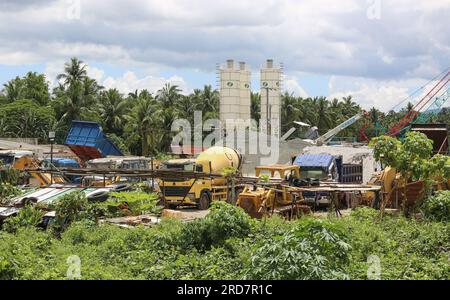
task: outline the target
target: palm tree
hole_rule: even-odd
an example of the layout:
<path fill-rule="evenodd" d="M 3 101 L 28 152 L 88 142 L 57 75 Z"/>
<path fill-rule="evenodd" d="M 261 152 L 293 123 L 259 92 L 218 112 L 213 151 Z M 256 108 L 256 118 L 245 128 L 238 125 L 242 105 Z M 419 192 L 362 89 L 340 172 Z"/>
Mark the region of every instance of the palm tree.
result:
<path fill-rule="evenodd" d="M 176 108 L 176 104 L 182 96 L 180 93 L 182 91 L 175 85 L 171 85 L 170 83 L 166 83 L 162 89 L 158 90 L 156 98 L 158 107 L 155 113 L 156 117 L 160 120 L 159 126 L 161 135 L 159 135 L 159 143 L 161 151 L 168 151 L 171 142 L 172 134 L 173 134 L 170 129 L 173 122 L 178 116 L 179 112 Z"/>
<path fill-rule="evenodd" d="M 22 98 L 23 84 L 22 80 L 17 76 L 15 79 L 11 80 L 5 84 L 4 83 L 4 88 L 3 92 L 7 103 L 9 103 L 13 102 Z"/>
<path fill-rule="evenodd" d="M 81 119 L 83 115 L 97 111 L 97 99 L 99 92 L 104 88 L 98 84 L 97 81 L 87 76 L 86 65 L 81 61 L 76 58 L 72 58 L 71 61 L 65 64 L 64 73 L 58 75 L 56 79 L 64 81 L 58 85 L 58 87 L 54 89 L 55 101 L 54 105 L 59 113 L 59 122 L 67 124 L 73 120 Z"/>
<path fill-rule="evenodd" d="M 143 90 L 139 95 L 134 106 L 128 115 L 124 116 L 127 121 L 126 131 L 129 135 L 128 139 L 140 139 L 142 155 L 147 156 L 150 154 L 156 154 L 155 148 L 155 135 L 158 123 L 156 111 L 158 106 L 155 100 L 147 90 Z"/>
<path fill-rule="evenodd" d="M 64 73 L 57 75 L 57 80 L 63 80 L 63 85 L 66 86 L 70 86 L 82 81 L 83 79 L 87 77 L 87 73 L 86 66 L 83 61 L 82 61 L 75 57 L 71 58 L 70 62 L 65 63 L 64 69 Z"/>
<path fill-rule="evenodd" d="M 259 126 L 261 115 L 260 116 L 261 102 L 261 95 L 258 93 L 251 92 L 250 96 L 251 98 L 251 109 L 250 107 L 251 118 L 257 122 L 258 126 Z"/>
<path fill-rule="evenodd" d="M 294 97 L 293 93 L 289 94 L 288 92 L 284 92 L 286 93 L 282 95 L 281 120 L 282 120 L 281 125 L 281 130 L 282 134 L 283 134 L 289 130 L 293 125 L 293 121 L 297 121 L 300 119 L 301 111 L 298 106 L 298 98 Z"/>
<path fill-rule="evenodd" d="M 323 134 L 333 127 L 333 118 L 334 118 L 333 114 L 329 109 L 329 103 L 325 97 L 318 97 L 320 98 L 315 98 L 314 101 L 316 105 L 317 118 L 318 118 L 317 122 L 320 135 L 321 134 Z"/>
<path fill-rule="evenodd" d="M 129 92 L 128 94 L 128 98 L 133 99 L 137 99 L 139 95 L 139 91 L 137 89 L 133 92 Z"/>
<path fill-rule="evenodd" d="M 342 108 L 341 110 L 346 117 L 346 119 L 347 119 L 356 114 L 361 110 L 360 106 L 354 102 L 353 103 L 352 96 L 347 96 L 349 97 L 343 97 Z"/>
<path fill-rule="evenodd" d="M 180 96 L 181 89 L 179 89 L 177 85 L 171 85 L 170 83 L 166 83 L 163 87 L 162 89 L 158 90 L 157 95 L 157 99 L 161 104 L 163 108 L 168 108 L 173 107 L 179 98 Z"/>
<path fill-rule="evenodd" d="M 201 104 L 203 114 L 205 119 L 217 119 L 219 116 L 219 110 L 220 96 L 218 91 L 212 89 L 211 85 L 205 85 L 203 89 L 200 94 Z"/>
<path fill-rule="evenodd" d="M 122 96 L 117 89 L 108 89 L 110 90 L 104 91 L 100 94 L 99 103 L 99 109 L 102 119 L 105 123 L 105 125 L 107 132 L 113 132 L 120 135 L 123 129 L 123 125 L 125 120 L 125 116 L 129 109 L 128 102 L 124 100 Z"/>

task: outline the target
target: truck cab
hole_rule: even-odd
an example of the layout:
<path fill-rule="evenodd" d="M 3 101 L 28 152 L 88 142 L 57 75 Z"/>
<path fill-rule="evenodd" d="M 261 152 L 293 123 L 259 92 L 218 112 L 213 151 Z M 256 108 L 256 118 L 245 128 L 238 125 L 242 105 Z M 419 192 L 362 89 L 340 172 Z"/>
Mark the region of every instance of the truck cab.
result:
<path fill-rule="evenodd" d="M 321 181 L 332 182 L 338 183 L 340 179 L 342 163 L 342 158 L 327 154 L 303 154 L 296 157 L 293 162 L 293 165 L 299 166 L 301 170 L 300 183 L 302 185 L 319 185 Z M 306 202 L 313 203 L 317 205 L 329 205 L 329 195 L 325 192 L 315 193 L 317 192 L 303 192 L 303 196 Z"/>
<path fill-rule="evenodd" d="M 203 152 L 195 159 L 173 159 L 161 163 L 160 170 L 180 171 L 180 172 L 167 175 L 165 178 L 159 178 L 157 190 L 166 206 L 171 207 L 175 207 L 183 205 L 196 206 L 201 209 L 207 209 L 212 201 L 225 200 L 228 195 L 229 189 L 226 178 L 221 175 L 223 170 L 227 167 L 233 166 L 239 171 L 241 167 L 242 157 L 236 150 L 225 147 L 211 147 Z M 203 177 L 191 178 L 183 177 L 183 172 L 192 172 L 207 175 Z"/>

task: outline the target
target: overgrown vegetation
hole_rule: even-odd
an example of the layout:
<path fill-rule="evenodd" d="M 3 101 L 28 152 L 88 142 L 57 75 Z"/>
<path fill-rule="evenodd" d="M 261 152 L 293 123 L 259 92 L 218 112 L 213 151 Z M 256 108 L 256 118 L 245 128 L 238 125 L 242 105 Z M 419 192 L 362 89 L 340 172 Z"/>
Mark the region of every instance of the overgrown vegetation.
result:
<path fill-rule="evenodd" d="M 435 195 L 430 197 L 425 200 L 422 206 L 422 211 L 425 217 L 430 220 L 436 221 L 449 222 L 450 220 L 450 190 L 440 191 Z"/>
<path fill-rule="evenodd" d="M 369 256 L 376 255 L 381 261 L 381 279 L 450 279 L 448 260 L 450 245 L 450 227 L 448 222 L 420 222 L 401 217 L 386 215 L 381 219 L 377 211 L 367 208 L 357 209 L 350 217 L 324 220 L 309 218 L 289 222 L 276 217 L 262 221 L 254 221 L 239 208 L 223 203 L 214 204 L 210 213 L 206 218 L 187 223 L 182 223 L 169 219 L 151 228 L 125 229 L 110 225 L 99 225 L 89 220 L 73 221 L 58 238 L 51 230 L 43 231 L 27 225 L 18 227 L 13 234 L 0 230 L 0 279 L 65 279 L 69 266 L 67 258 L 76 254 L 81 260 L 81 279 L 293 279 L 333 279 L 338 278 L 365 279 L 371 264 L 366 262 Z"/>

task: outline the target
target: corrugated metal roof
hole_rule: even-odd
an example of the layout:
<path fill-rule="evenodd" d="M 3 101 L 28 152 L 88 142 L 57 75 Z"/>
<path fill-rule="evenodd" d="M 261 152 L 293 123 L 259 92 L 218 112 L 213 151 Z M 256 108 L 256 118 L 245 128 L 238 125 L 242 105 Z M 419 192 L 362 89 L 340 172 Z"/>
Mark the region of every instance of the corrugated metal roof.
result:
<path fill-rule="evenodd" d="M 334 160 L 334 156 L 326 154 L 302 154 L 304 155 L 300 155 L 294 160 L 294 165 L 297 165 L 301 167 L 320 167 L 327 168 L 331 165 Z"/>

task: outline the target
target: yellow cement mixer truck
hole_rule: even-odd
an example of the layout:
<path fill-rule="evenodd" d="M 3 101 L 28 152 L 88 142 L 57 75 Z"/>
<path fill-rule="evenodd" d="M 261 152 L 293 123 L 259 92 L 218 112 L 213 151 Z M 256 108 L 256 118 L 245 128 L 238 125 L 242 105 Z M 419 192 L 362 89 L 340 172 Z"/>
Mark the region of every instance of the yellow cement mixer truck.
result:
<path fill-rule="evenodd" d="M 167 207 L 176 207 L 182 205 L 189 205 L 196 206 L 203 210 L 209 208 L 212 201 L 223 200 L 227 199 L 230 188 L 227 184 L 227 179 L 221 176 L 220 177 L 195 179 L 174 178 L 158 179 L 158 187 L 161 198 Z M 213 175 L 222 175 L 223 170 L 228 167 L 235 167 L 240 174 L 242 162 L 242 155 L 236 150 L 230 148 L 214 146 L 202 152 L 196 159 L 175 159 L 166 161 L 161 163 L 160 169 L 187 171 L 211 174 Z"/>

